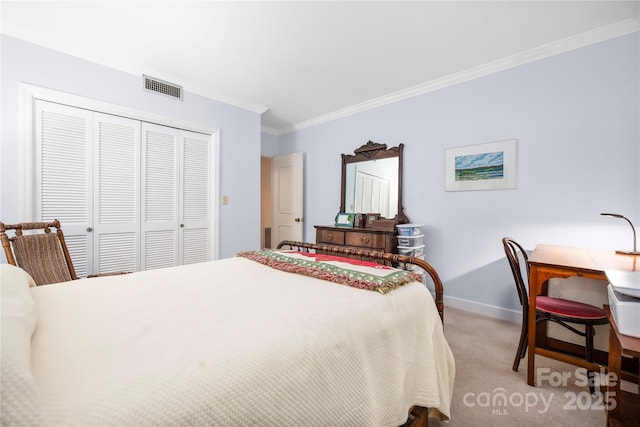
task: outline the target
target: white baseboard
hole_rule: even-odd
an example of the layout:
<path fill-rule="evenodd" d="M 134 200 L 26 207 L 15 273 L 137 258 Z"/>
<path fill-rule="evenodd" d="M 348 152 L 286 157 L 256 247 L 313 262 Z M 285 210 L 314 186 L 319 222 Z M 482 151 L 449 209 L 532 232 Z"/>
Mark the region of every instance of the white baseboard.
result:
<path fill-rule="evenodd" d="M 514 310 L 473 301 L 444 295 L 445 309 L 445 317 L 446 315 L 446 308 L 450 307 L 482 315 L 516 323 L 520 323 L 522 319 L 522 310 Z"/>

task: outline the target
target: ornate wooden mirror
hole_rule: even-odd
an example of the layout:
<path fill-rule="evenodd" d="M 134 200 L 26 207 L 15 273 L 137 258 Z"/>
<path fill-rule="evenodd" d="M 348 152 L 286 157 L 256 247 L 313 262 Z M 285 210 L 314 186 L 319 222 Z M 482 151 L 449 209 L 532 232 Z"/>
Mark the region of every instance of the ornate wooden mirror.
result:
<path fill-rule="evenodd" d="M 363 213 L 378 213 L 382 219 L 392 220 L 396 223 L 407 223 L 408 219 L 403 212 L 402 191 L 403 163 L 403 143 L 396 147 L 388 148 L 386 144 L 380 144 L 370 141 L 353 151 L 354 155 L 342 154 L 341 202 L 340 207 L 340 212 Z"/>

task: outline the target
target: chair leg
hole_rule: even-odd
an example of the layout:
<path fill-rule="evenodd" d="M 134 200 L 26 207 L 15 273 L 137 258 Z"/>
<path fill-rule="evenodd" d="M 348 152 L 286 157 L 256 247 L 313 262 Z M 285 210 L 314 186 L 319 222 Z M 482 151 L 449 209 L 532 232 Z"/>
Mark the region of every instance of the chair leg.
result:
<path fill-rule="evenodd" d="M 585 347 L 585 359 L 589 362 L 593 362 L 594 352 L 594 341 L 593 337 L 595 333 L 593 325 L 587 324 L 585 327 L 585 336 L 586 340 Z M 591 371 L 588 371 L 589 390 L 592 395 L 595 391 L 595 373 Z"/>
<path fill-rule="evenodd" d="M 517 350 L 513 364 L 512 370 L 517 372 L 519 367 L 520 359 L 524 358 L 527 350 L 528 340 L 528 329 L 527 325 L 526 320 L 523 319 L 520 338 Z"/>

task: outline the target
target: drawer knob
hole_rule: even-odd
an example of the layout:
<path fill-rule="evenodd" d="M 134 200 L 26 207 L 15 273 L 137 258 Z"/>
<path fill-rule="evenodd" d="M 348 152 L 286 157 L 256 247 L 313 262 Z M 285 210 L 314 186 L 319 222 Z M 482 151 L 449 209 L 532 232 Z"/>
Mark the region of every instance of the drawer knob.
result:
<path fill-rule="evenodd" d="M 362 237 L 361 238 L 361 242 L 364 243 L 369 243 L 369 237 L 365 236 L 364 236 Z"/>
<path fill-rule="evenodd" d="M 331 233 L 330 232 L 327 236 L 327 240 L 331 241 L 332 239 L 333 241 L 333 234 Z"/>

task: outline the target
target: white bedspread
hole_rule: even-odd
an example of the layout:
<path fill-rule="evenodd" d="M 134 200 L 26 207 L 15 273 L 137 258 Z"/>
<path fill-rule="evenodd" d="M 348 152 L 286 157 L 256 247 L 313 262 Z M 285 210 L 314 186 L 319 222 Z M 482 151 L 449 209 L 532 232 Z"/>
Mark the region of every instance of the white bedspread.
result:
<path fill-rule="evenodd" d="M 433 300 L 424 285 L 414 282 L 384 295 L 295 274 L 282 272 L 243 258 L 231 258 L 218 261 L 109 277 L 96 278 L 31 288 L 38 309 L 38 323 L 32 339 L 32 369 L 45 414 L 51 425 L 78 426 L 313 426 L 387 426 L 402 424 L 411 405 L 433 408 L 448 418 L 455 366 Z"/>

